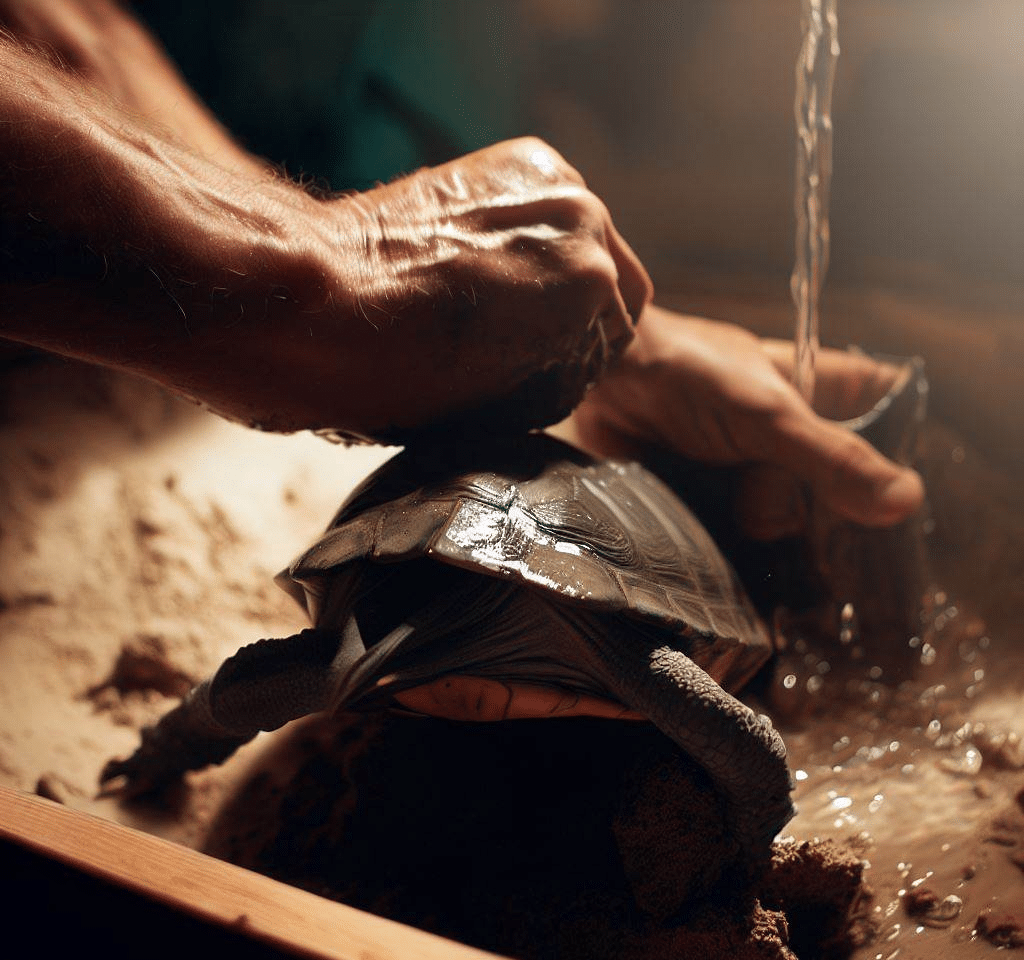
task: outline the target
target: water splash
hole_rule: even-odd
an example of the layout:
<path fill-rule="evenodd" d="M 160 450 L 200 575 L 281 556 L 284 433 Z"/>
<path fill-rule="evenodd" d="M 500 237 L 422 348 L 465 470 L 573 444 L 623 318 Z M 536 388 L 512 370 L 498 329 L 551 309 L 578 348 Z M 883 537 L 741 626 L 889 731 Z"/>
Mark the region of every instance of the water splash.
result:
<path fill-rule="evenodd" d="M 831 104 L 838 50 L 837 0 L 802 0 L 801 21 L 803 40 L 797 62 L 795 112 L 797 132 L 796 191 L 796 259 L 790 282 L 796 315 L 794 386 L 810 404 L 814 393 L 814 364 L 819 342 L 819 299 L 829 260 L 829 202 L 832 161 L 832 135 Z"/>

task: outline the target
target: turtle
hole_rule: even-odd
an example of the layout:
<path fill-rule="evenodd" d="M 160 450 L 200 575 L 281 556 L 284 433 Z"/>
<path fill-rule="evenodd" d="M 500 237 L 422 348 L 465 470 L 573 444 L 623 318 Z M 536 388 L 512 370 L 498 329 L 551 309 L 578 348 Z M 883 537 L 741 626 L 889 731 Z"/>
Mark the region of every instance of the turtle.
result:
<path fill-rule="evenodd" d="M 220 762 L 259 732 L 318 711 L 421 710 L 446 692 L 469 699 L 493 720 L 507 715 L 481 705 L 496 691 L 559 691 L 518 715 L 591 714 L 653 723 L 706 771 L 719 796 L 739 861 L 767 864 L 772 842 L 794 813 L 784 743 L 769 721 L 733 696 L 764 666 L 773 653 L 772 639 L 733 570 L 697 518 L 665 484 L 637 462 L 593 457 L 546 434 L 530 434 L 514 440 L 406 447 L 372 474 L 346 500 L 322 536 L 277 578 L 305 610 L 314 626 L 286 639 L 262 639 L 241 649 L 154 726 L 145 729 L 135 755 L 106 764 L 100 780 L 134 795 L 173 781 L 185 771 Z"/>

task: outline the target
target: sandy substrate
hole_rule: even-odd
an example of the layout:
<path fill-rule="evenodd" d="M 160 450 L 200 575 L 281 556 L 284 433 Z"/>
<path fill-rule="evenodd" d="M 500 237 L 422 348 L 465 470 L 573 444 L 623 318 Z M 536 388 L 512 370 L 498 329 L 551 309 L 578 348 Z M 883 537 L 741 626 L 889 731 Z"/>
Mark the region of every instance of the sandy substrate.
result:
<path fill-rule="evenodd" d="M 98 773 L 107 760 L 134 748 L 138 727 L 165 712 L 191 680 L 203 676 L 243 642 L 292 633 L 306 624 L 271 578 L 318 533 L 352 485 L 389 454 L 380 450 L 342 450 L 309 436 L 267 437 L 224 423 L 133 379 L 49 360 L 6 369 L 0 399 L 0 782 L 137 826 L 400 917 L 506 949 L 545 943 L 534 955 L 570 956 L 531 925 L 541 903 L 558 904 L 559 928 L 582 956 L 820 956 L 836 911 L 857 914 L 852 936 L 828 948 L 863 958 L 981 957 L 1024 940 L 1024 724 L 1019 707 L 1024 666 L 1017 619 L 1024 599 L 1024 532 L 1011 487 L 955 436 L 931 430 L 926 459 L 933 502 L 929 541 L 938 593 L 919 635 L 899 650 L 875 651 L 866 637 L 840 644 L 838 623 L 818 632 L 787 623 L 788 648 L 774 678 L 759 694 L 789 746 L 799 811 L 756 904 L 707 904 L 680 924 L 621 915 L 622 891 L 601 887 L 571 901 L 557 877 L 527 897 L 519 880 L 537 865 L 526 858 L 504 887 L 473 882 L 496 871 L 472 844 L 449 864 L 465 889 L 479 892 L 458 924 L 420 893 L 404 900 L 379 879 L 395 871 L 354 867 L 367 880 L 359 891 L 338 875 L 317 877 L 314 850 L 344 843 L 323 833 L 355 812 L 403 850 L 418 844 L 368 815 L 366 805 L 406 817 L 391 787 L 420 731 L 300 724 L 249 745 L 221 769 L 190 775 L 185 789 L 162 805 L 125 805 L 95 796 Z M 646 748 L 599 752 L 613 799 L 598 817 L 625 861 L 624 882 L 634 894 L 650 871 L 644 850 L 660 829 L 677 845 L 698 828 L 649 813 L 695 789 L 692 781 L 633 769 Z M 521 778 L 494 791 L 571 821 L 564 790 L 528 796 Z M 434 890 L 439 841 L 409 861 L 409 889 Z M 568 730 L 545 740 L 555 769 L 582 755 Z M 467 786 L 451 838 L 473 836 Z M 480 916 L 497 916 L 503 895 L 505 939 L 483 930 Z M 431 770 L 452 748 L 436 737 L 424 751 Z M 719 913 L 728 907 L 744 943 L 730 942 Z M 517 849 L 558 850 L 535 831 L 529 845 L 514 837 Z M 588 949 L 603 924 L 621 939 Z M 827 908 L 811 896 L 825 886 L 835 894 Z M 494 744 L 459 746 L 489 757 Z M 302 836 L 295 825 L 312 821 L 318 830 Z M 338 785 L 364 784 L 360 798 Z"/>

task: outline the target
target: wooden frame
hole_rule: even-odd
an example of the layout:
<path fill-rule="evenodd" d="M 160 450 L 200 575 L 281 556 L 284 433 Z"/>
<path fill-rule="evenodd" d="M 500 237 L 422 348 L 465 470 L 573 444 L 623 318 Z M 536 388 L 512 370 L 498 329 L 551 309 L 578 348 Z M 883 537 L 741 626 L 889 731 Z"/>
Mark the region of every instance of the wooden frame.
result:
<path fill-rule="evenodd" d="M 231 956 L 286 957 L 300 956 L 328 960 L 494 960 L 495 956 L 315 895 L 167 841 L 28 794 L 0 787 L 0 863 L 8 936 L 15 937 L 20 924 L 31 928 L 32 941 L 46 947 L 62 937 L 75 942 L 86 936 L 136 923 L 131 933 L 139 956 L 180 955 L 180 946 L 169 947 L 176 938 L 202 957 L 213 942 L 240 941 L 244 949 L 231 948 Z M 211 944 L 191 941 L 208 933 Z M 135 955 L 132 949 L 114 955 Z"/>

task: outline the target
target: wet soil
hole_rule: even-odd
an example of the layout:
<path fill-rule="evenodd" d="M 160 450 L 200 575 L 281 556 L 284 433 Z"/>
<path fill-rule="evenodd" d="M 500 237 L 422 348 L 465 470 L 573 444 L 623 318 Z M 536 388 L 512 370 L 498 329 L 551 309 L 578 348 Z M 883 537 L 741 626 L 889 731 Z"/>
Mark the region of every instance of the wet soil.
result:
<path fill-rule="evenodd" d="M 616 731 L 597 720 L 535 734 L 530 723 L 486 731 L 397 717 L 365 724 L 304 722 L 252 743 L 222 768 L 190 775 L 182 789 L 159 804 L 127 805 L 96 797 L 96 778 L 106 760 L 132 750 L 139 727 L 166 712 L 189 679 L 205 674 L 243 642 L 293 633 L 305 623 L 271 577 L 317 534 L 347 492 L 387 452 L 336 449 L 312 437 L 267 437 L 226 424 L 130 379 L 70 364 L 29 361 L 6 371 L 0 403 L 0 781 L 196 846 L 402 919 L 522 956 L 739 957 L 974 958 L 1021 944 L 1024 913 L 1024 725 L 1019 708 L 1024 666 L 1018 619 L 1024 596 L 1024 532 L 1014 486 L 955 434 L 932 424 L 923 456 L 932 500 L 922 528 L 931 561 L 928 610 L 918 633 L 881 645 L 831 607 L 815 618 L 780 618 L 785 643 L 776 672 L 752 693 L 786 736 L 799 809 L 764 880 L 743 893 L 720 855 L 726 841 L 700 776 L 637 727 Z"/>
<path fill-rule="evenodd" d="M 584 718 L 477 725 L 378 714 L 373 718 L 319 719 L 299 725 L 262 758 L 259 771 L 224 804 L 207 837 L 207 852 L 329 897 L 504 954 L 536 958 L 705 957 L 781 958 L 844 956 L 872 932 L 861 857 L 829 841 L 779 843 L 770 869 L 751 884 L 735 856 L 716 796 L 704 774 L 651 725 Z"/>

